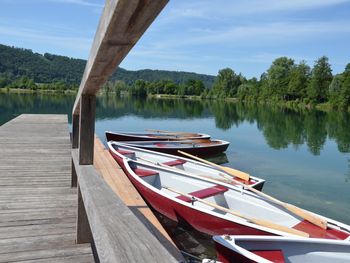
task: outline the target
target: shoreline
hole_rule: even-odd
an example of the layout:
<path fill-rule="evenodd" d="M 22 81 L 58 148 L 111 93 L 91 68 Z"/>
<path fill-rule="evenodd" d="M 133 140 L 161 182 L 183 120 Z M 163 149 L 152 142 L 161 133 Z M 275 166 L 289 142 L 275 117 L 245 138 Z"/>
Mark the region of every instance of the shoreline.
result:
<path fill-rule="evenodd" d="M 313 109 L 326 112 L 332 112 L 330 111 L 339 112 L 350 112 L 350 107 L 346 110 L 337 110 L 333 109 L 329 103 L 313 104 L 307 104 L 303 102 L 297 101 L 266 101 L 240 100 L 237 98 L 220 98 L 206 97 L 195 95 L 185 95 L 163 94 L 149 94 L 144 98 L 161 99 L 170 99 L 197 100 L 218 100 L 236 103 L 240 102 L 246 104 L 253 104 L 274 106 L 281 107 L 294 110 L 311 110 Z M 64 91 L 36 89 L 38 90 L 24 89 L 0 88 L 0 94 L 4 93 L 21 94 L 72 94 L 72 95 L 77 93 L 77 90 L 62 90 Z M 116 95 L 116 92 L 99 91 L 98 95 L 105 94 L 112 94 Z"/>

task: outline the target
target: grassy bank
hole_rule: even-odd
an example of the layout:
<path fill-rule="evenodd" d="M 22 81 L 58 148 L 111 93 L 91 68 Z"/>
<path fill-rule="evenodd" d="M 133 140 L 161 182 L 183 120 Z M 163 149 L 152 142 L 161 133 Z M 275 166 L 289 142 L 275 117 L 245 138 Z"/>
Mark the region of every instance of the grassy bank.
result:
<path fill-rule="evenodd" d="M 29 89 L 24 89 L 4 88 L 0 88 L 0 93 L 20 93 L 27 94 L 40 93 L 59 94 L 76 94 L 77 92 L 77 90 L 58 90 L 53 90 L 35 89 L 37 90 Z"/>

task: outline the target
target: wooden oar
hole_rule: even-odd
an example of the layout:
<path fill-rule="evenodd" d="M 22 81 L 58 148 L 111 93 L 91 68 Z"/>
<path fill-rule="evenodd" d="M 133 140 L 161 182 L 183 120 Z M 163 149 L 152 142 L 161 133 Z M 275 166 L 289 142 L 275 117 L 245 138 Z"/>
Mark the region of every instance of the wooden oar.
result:
<path fill-rule="evenodd" d="M 264 220 L 252 218 L 248 216 L 243 215 L 240 213 L 216 204 L 207 201 L 182 192 L 171 188 L 166 186 L 162 186 L 163 188 L 180 195 L 185 196 L 193 200 L 193 201 L 197 201 L 217 209 L 244 219 L 252 223 L 262 226 L 270 228 L 276 230 L 296 235 L 303 237 L 309 237 L 309 234 L 302 231 L 297 230 L 277 224 L 274 223 L 267 220 Z"/>
<path fill-rule="evenodd" d="M 321 227 L 323 229 L 327 229 L 327 222 L 326 220 L 312 214 L 298 207 L 288 203 L 284 202 L 281 201 L 254 188 L 241 183 L 241 182 L 235 180 L 237 184 L 239 184 L 246 188 L 263 197 L 283 207 L 287 210 L 317 226 Z M 209 164 L 211 164 L 216 167 L 219 167 L 226 168 L 228 167 L 223 167 L 210 162 L 200 158 L 187 153 L 181 152 L 183 151 L 177 151 L 180 152 L 180 153 L 198 160 L 202 160 L 202 162 Z M 226 169 L 221 169 L 224 171 L 233 176 L 235 176 L 235 173 L 230 171 Z"/>
<path fill-rule="evenodd" d="M 203 175 L 199 175 L 186 172 L 183 170 L 176 167 L 167 165 L 162 163 L 156 162 L 151 161 L 141 157 L 139 157 L 137 158 L 143 161 L 148 162 L 154 165 L 158 165 L 172 170 L 178 173 L 180 173 L 187 176 L 199 179 L 207 179 L 216 181 L 228 184 L 236 184 L 232 177 L 231 177 L 227 179 L 225 178 L 221 179 L 209 176 Z M 221 175 L 220 173 L 219 175 Z M 210 182 L 212 182 L 211 180 Z"/>
<path fill-rule="evenodd" d="M 215 167 L 229 174 L 239 178 L 245 181 L 249 181 L 250 180 L 250 176 L 249 174 L 232 168 L 218 165 L 209 161 L 203 159 L 185 152 L 178 150 L 178 152 L 193 159 L 195 159 L 199 161 Z"/>
<path fill-rule="evenodd" d="M 193 135 L 191 136 L 195 135 L 199 135 L 197 133 L 181 132 L 175 132 L 163 130 L 156 130 L 150 129 L 146 129 L 146 131 L 161 133 L 174 134 L 174 135 L 178 134 L 182 134 L 190 136 Z"/>

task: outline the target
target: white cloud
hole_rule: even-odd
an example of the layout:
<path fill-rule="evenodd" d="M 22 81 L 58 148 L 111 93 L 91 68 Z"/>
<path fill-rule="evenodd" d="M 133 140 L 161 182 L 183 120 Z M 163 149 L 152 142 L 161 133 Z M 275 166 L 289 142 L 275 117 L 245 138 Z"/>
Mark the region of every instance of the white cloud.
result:
<path fill-rule="evenodd" d="M 190 29 L 189 32 L 182 32 L 176 35 L 168 37 L 155 43 L 151 47 L 158 49 L 163 49 L 188 46 L 200 46 L 202 47 L 206 45 L 235 46 L 255 46 L 268 45 L 272 46 L 281 44 L 282 43 L 302 43 L 306 40 L 325 35 L 346 34 L 350 33 L 350 21 L 344 21 L 321 22 L 299 21 L 293 21 L 291 22 L 282 22 L 259 24 L 235 26 L 227 27 L 223 29 L 211 30 L 206 28 L 202 29 Z"/>
<path fill-rule="evenodd" d="M 229 17 L 246 15 L 251 14 L 261 14 L 277 12 L 291 12 L 295 11 L 315 9 L 333 6 L 350 2 L 349 0 L 275 0 L 252 0 L 248 1 L 244 0 L 231 1 L 223 0 L 218 0 L 214 1 L 210 0 L 202 0 L 196 1 L 175 2 L 172 7 L 169 13 L 171 19 L 195 18 L 202 18 L 211 19 L 215 18 L 220 19 L 224 17 Z"/>
<path fill-rule="evenodd" d="M 38 44 L 45 44 L 51 47 L 54 46 L 61 48 L 68 48 L 71 50 L 75 50 L 80 52 L 85 50 L 87 55 L 91 47 L 92 39 L 84 37 L 79 37 L 63 36 L 53 35 L 49 32 L 45 31 L 35 30 L 28 28 L 17 28 L 9 26 L 0 25 L 0 34 L 9 38 L 14 38 L 20 41 L 26 41 Z"/>
<path fill-rule="evenodd" d="M 101 8 L 105 5 L 89 2 L 85 0 L 48 0 L 52 2 L 53 2 L 69 4 L 81 5 L 82 6 L 99 7 Z"/>

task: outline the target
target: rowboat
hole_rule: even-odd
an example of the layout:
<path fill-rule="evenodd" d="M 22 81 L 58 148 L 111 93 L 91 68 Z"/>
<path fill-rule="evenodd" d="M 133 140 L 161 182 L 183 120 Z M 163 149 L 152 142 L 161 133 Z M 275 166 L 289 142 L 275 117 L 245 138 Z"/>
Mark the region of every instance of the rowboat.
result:
<path fill-rule="evenodd" d="M 247 189 L 197 175 L 192 175 L 164 167 L 139 162 L 125 157 L 123 163 L 124 170 L 127 176 L 143 197 L 156 211 L 175 221 L 184 221 L 199 231 L 212 235 L 230 234 L 235 235 L 266 235 L 289 236 L 308 236 L 314 238 L 337 239 L 344 240 L 350 237 L 350 226 L 304 210 L 302 214 L 296 215 L 296 209 L 290 210 L 264 197 L 260 191 L 252 192 L 251 188 Z M 311 220 L 310 217 L 326 223 L 324 229 Z"/>
<path fill-rule="evenodd" d="M 214 236 L 215 245 L 219 262 L 232 263 L 236 262 L 247 263 L 257 262 L 262 263 L 284 262 L 295 263 L 341 263 L 350 262 L 350 244 L 349 240 L 345 241 L 321 239 L 317 238 L 312 239 L 302 238 L 283 237 L 271 236 L 224 236 Z"/>
<path fill-rule="evenodd" d="M 123 167 L 123 158 L 130 158 L 137 161 L 142 161 L 150 163 L 156 164 L 176 170 L 197 175 L 203 175 L 216 180 L 223 181 L 229 183 L 235 184 L 234 181 L 230 180 L 230 176 L 222 171 L 218 169 L 213 167 L 194 160 L 186 158 L 148 150 L 142 149 L 135 147 L 116 142 L 108 142 L 108 147 L 111 154 L 121 167 Z M 237 170 L 237 173 L 234 179 L 247 184 L 256 189 L 262 190 L 265 180 L 256 177 L 248 176 L 247 180 L 241 175 L 243 172 Z"/>
<path fill-rule="evenodd" d="M 142 133 L 130 132 L 115 132 L 107 131 L 105 132 L 107 141 L 151 141 L 155 140 L 160 141 L 185 140 L 198 139 L 210 139 L 210 135 L 201 133 L 195 133 L 167 132 L 146 132 Z"/>
<path fill-rule="evenodd" d="M 208 156 L 218 154 L 225 151 L 229 147 L 229 142 L 221 140 L 204 140 L 195 140 L 173 141 L 123 141 L 124 144 L 144 149 L 175 155 L 179 155 L 178 150 L 195 155 L 200 156 Z"/>

